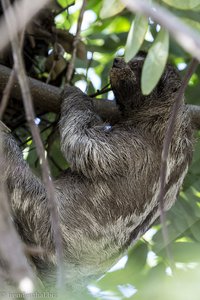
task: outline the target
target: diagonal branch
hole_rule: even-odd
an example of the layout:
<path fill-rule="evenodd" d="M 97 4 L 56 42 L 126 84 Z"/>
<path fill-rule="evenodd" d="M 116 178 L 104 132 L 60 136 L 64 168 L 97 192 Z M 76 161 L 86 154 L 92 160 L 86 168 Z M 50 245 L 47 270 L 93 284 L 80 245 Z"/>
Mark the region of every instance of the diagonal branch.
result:
<path fill-rule="evenodd" d="M 5 88 L 3 92 L 3 96 L 0 105 L 0 120 L 2 120 L 3 115 L 7 107 L 9 101 L 10 95 L 14 82 L 16 76 L 15 71 L 15 69 L 13 68 L 10 75 L 7 83 Z M 23 30 L 20 34 L 20 49 L 22 49 L 24 40 L 24 32 Z"/>
<path fill-rule="evenodd" d="M 50 176 L 50 172 L 45 152 L 37 125 L 35 123 L 35 116 L 32 101 L 27 79 L 25 72 L 24 64 L 22 58 L 20 44 L 18 39 L 14 36 L 12 31 L 13 25 L 9 20 L 14 20 L 14 22 L 18 22 L 14 11 L 11 6 L 10 0 L 1 0 L 2 6 L 3 8 L 7 26 L 12 48 L 13 53 L 14 67 L 16 73 L 18 77 L 19 84 L 21 91 L 27 120 L 31 130 L 32 135 L 36 145 L 36 149 L 41 162 L 41 168 L 43 181 L 46 188 L 47 197 L 48 201 L 50 214 L 51 218 L 51 224 L 55 246 L 58 268 L 58 274 L 57 279 L 59 287 L 63 281 L 63 256 L 62 239 L 61 232 L 59 224 L 59 218 L 56 204 L 54 187 L 52 180 Z"/>
<path fill-rule="evenodd" d="M 83 19 L 83 17 L 85 9 L 87 2 L 87 0 L 83 0 L 82 6 L 80 12 L 78 20 L 76 34 L 73 41 L 73 48 L 71 60 L 70 59 L 69 63 L 66 76 L 66 81 L 68 84 L 71 80 L 73 74 L 74 66 L 76 58 L 77 52 L 77 47 L 80 39 L 81 27 Z"/>
<path fill-rule="evenodd" d="M 27 77 L 28 82 L 34 105 L 37 110 L 38 108 L 40 112 L 51 112 L 58 113 L 60 112 L 61 100 L 60 95 L 62 90 L 57 87 L 44 83 L 38 80 L 34 79 L 30 77 Z M 119 114 L 114 102 L 109 100 L 103 99 L 93 99 L 93 103 L 97 112 L 101 115 L 103 119 L 110 119 L 110 117 L 117 119 Z M 0 65 L 0 94 L 3 93 L 9 78 L 11 71 L 12 70 L 4 66 Z M 11 96 L 18 101 L 22 101 L 21 93 L 19 83 L 17 79 L 15 79 L 13 85 L 11 92 Z"/>
<path fill-rule="evenodd" d="M 167 126 L 163 144 L 162 157 L 161 155 L 160 177 L 160 190 L 158 196 L 158 202 L 160 206 L 160 213 L 161 211 L 160 217 L 162 225 L 164 242 L 165 242 L 165 245 L 168 245 L 168 234 L 165 222 L 164 203 L 165 191 L 166 179 L 167 167 L 167 163 L 169 152 L 174 130 L 179 108 L 182 104 L 185 90 L 192 75 L 196 69 L 198 65 L 198 61 L 195 59 L 193 59 L 183 79 L 182 84 L 177 95 L 176 100 L 173 106 L 171 111 L 171 115 Z M 166 247 L 170 261 L 172 261 L 168 246 Z"/>
<path fill-rule="evenodd" d="M 14 83 L 15 77 L 15 71 L 13 68 L 11 72 L 8 80 L 4 90 L 3 89 L 3 94 L 0 105 L 0 120 L 2 120 L 3 115 L 7 107 L 9 100 L 12 88 Z"/>
<path fill-rule="evenodd" d="M 22 244 L 18 235 L 16 231 L 13 223 L 10 217 L 10 211 L 8 195 L 6 188 L 5 182 L 0 177 L 0 241 L 1 239 L 0 247 L 1 259 L 3 259 L 8 265 L 7 271 L 10 279 L 15 283 L 17 283 L 19 287 L 22 292 L 27 293 L 33 292 L 35 278 L 34 277 L 31 269 L 24 254 L 24 250 Z M 4 155 L 3 151 L 2 138 L 0 141 L 0 162 L 4 161 Z M 3 122 L 2 124 L 0 120 L 1 134 L 4 130 L 6 133 L 7 128 L 4 129 Z M 29 289 L 28 286 L 24 286 L 23 282 L 25 278 L 30 287 Z"/>

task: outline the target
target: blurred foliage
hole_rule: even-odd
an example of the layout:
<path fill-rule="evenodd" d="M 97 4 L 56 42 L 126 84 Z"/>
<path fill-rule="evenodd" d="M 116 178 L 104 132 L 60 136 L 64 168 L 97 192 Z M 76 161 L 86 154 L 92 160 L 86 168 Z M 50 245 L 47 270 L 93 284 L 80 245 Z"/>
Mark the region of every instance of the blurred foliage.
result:
<path fill-rule="evenodd" d="M 200 289 L 199 282 L 200 270 L 199 266 L 200 260 L 200 159 L 199 152 L 200 148 L 199 133 L 196 133 L 196 148 L 191 166 L 177 202 L 167 215 L 167 227 L 169 238 L 168 250 L 173 258 L 170 262 L 162 238 L 162 226 L 157 222 L 144 236 L 138 243 L 131 248 L 125 257 L 121 259 L 118 265 L 101 279 L 87 287 L 91 295 L 84 296 L 83 300 L 96 299 L 116 300 L 129 299 L 142 300 L 161 299 L 165 300 L 174 299 L 180 300 L 199 299 Z M 72 83 L 90 94 L 95 92 L 109 83 L 109 73 L 114 57 L 123 56 L 125 51 L 127 59 L 136 54 L 139 48 L 149 52 L 143 74 L 142 82 L 144 92 L 150 92 L 159 79 L 167 59 L 180 70 L 180 75 L 183 76 L 186 68 L 191 59 L 190 55 L 182 50 L 173 40 L 168 40 L 168 34 L 157 24 L 140 16 L 135 17 L 117 0 L 108 1 L 90 0 L 87 5 L 81 35 L 82 39 L 78 47 L 78 57 L 76 61 Z M 28 74 L 40 80 L 59 86 L 64 85 L 68 63 L 72 50 L 72 44 L 76 28 L 81 1 L 58 0 L 56 4 L 41 12 L 36 21 L 40 24 L 36 29 L 27 29 L 24 50 L 24 57 Z M 67 164 L 61 154 L 59 148 L 57 121 L 57 116 L 50 113 L 38 115 L 38 119 L 44 143 L 48 152 L 51 169 L 54 176 L 59 175 L 61 171 L 67 168 Z M 158 2 L 183 20 L 195 30 L 200 30 L 200 0 L 175 0 L 177 1 L 163 0 Z M 28 130 L 22 121 L 14 128 L 17 136 L 25 146 L 24 155 L 36 173 L 38 168 L 37 156 Z M 200 104 L 200 67 L 191 79 L 186 92 L 187 103 Z M 12 63 L 7 59 L 2 62 L 8 66 Z M 104 98 L 109 96 L 104 94 Z"/>

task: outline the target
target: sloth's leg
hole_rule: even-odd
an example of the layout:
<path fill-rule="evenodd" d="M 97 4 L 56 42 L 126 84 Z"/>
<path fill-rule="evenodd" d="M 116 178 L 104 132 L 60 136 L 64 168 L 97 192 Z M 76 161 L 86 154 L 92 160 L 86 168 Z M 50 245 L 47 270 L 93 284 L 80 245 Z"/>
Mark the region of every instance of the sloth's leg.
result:
<path fill-rule="evenodd" d="M 20 234 L 25 241 L 35 244 L 43 245 L 51 240 L 50 235 L 50 229 L 49 214 L 47 206 L 46 193 L 45 189 L 39 178 L 34 175 L 28 165 L 23 158 L 23 154 L 16 141 L 11 134 L 9 129 L 0 121 L 0 136 L 1 158 L 1 172 L 0 177 L 6 185 L 8 193 L 13 218 L 17 225 Z"/>

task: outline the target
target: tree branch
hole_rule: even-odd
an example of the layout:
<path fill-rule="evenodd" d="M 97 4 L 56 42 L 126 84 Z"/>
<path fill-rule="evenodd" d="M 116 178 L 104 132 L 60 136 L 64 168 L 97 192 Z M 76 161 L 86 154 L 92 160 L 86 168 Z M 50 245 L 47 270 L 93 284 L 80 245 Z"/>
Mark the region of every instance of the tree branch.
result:
<path fill-rule="evenodd" d="M 1 120 L 6 109 L 9 101 L 10 95 L 13 85 L 15 77 L 17 77 L 15 73 L 15 68 L 13 68 L 9 77 L 9 79 L 5 88 L 3 92 L 3 96 L 0 105 L 0 120 Z M 24 32 L 23 30 L 20 34 L 20 49 L 22 49 L 24 40 Z"/>
<path fill-rule="evenodd" d="M 0 247 L 0 251 L 3 259 L 8 265 L 9 279 L 13 280 L 15 284 L 17 284 L 22 292 L 27 293 L 32 293 L 34 289 L 34 283 L 35 279 L 31 269 L 24 254 L 24 250 L 20 238 L 15 229 L 12 221 L 10 217 L 11 213 L 10 212 L 8 195 L 4 183 L 0 180 L 0 236 L 1 240 Z M 23 283 L 25 280 L 29 282 L 30 288 L 26 288 Z M 1 152 L 0 157 L 3 160 L 3 155 Z"/>
<path fill-rule="evenodd" d="M 169 152 L 170 147 L 173 135 L 176 122 L 179 109 L 179 108 L 183 102 L 185 90 L 192 75 L 195 71 L 198 65 L 198 61 L 194 58 L 191 63 L 188 67 L 188 69 L 184 77 L 180 88 L 177 95 L 176 100 L 171 110 L 171 114 L 168 123 L 166 127 L 166 131 L 164 139 L 162 153 L 161 157 L 160 176 L 160 190 L 158 196 L 158 201 L 160 208 L 160 218 L 162 225 L 162 227 L 164 243 L 166 246 L 166 250 L 169 258 L 172 265 L 173 267 L 173 261 L 169 246 L 169 241 L 167 229 L 165 220 L 164 203 L 165 192 L 166 180 L 167 168 Z"/>
<path fill-rule="evenodd" d="M 83 17 L 85 9 L 87 2 L 87 0 L 83 0 L 82 6 L 80 12 L 78 20 L 76 34 L 73 41 L 73 47 L 72 56 L 69 62 L 69 63 L 66 76 L 66 81 L 68 84 L 71 80 L 73 74 L 74 66 L 76 58 L 77 52 L 77 47 L 79 43 L 81 30 L 82 20 L 83 22 Z"/>
<path fill-rule="evenodd" d="M 39 108 L 40 112 L 49 112 L 60 113 L 61 98 L 60 100 L 61 89 L 57 87 L 47 84 L 33 78 L 27 77 L 33 102 L 36 109 Z M 106 99 L 95 99 L 94 97 L 93 102 L 96 112 L 105 120 L 117 120 L 119 116 L 118 110 L 114 102 Z M 192 125 L 194 129 L 200 130 L 200 106 L 194 105 L 187 105 L 192 122 Z M 4 66 L 0 65 L 0 94 L 2 94 L 5 88 L 10 76 L 12 70 Z M 19 84 L 17 79 L 15 79 L 13 85 L 11 92 L 11 97 L 22 103 L 22 98 Z"/>
<path fill-rule="evenodd" d="M 34 110 L 32 102 L 31 94 L 29 88 L 22 57 L 21 52 L 20 42 L 14 34 L 13 36 L 13 24 L 9 21 L 11 20 L 17 23 L 17 18 L 15 12 L 12 8 L 10 0 L 1 0 L 9 35 L 12 48 L 14 64 L 14 68 L 18 78 L 20 87 L 27 120 L 35 143 L 38 156 L 41 162 L 41 167 L 42 177 L 46 190 L 47 196 L 50 215 L 50 219 L 54 242 L 58 268 L 58 274 L 57 278 L 58 286 L 61 287 L 64 279 L 63 274 L 63 254 L 62 239 L 58 212 L 56 204 L 55 196 L 55 192 L 53 184 L 51 177 L 47 159 L 45 153 L 39 130 L 35 122 L 35 117 Z"/>
<path fill-rule="evenodd" d="M 38 80 L 32 79 L 34 78 L 27 77 L 31 93 L 35 108 L 39 108 L 41 112 L 52 112 L 59 113 L 60 109 L 60 89 L 51 85 L 46 84 Z M 0 65 L 0 93 L 4 93 L 3 92 L 9 79 L 11 73 L 11 69 L 7 68 L 7 67 Z M 21 91 L 18 80 L 19 79 L 15 78 L 13 84 L 13 86 L 11 92 L 11 97 L 21 102 L 22 100 Z"/>
<path fill-rule="evenodd" d="M 60 112 L 61 100 L 60 95 L 62 90 L 57 87 L 47 84 L 33 78 L 27 77 L 30 90 L 35 108 L 35 109 L 39 109 L 40 112 L 51 112 L 58 113 Z M 104 99 L 93 99 L 93 103 L 97 112 L 102 118 L 106 120 L 110 120 L 110 117 L 117 119 L 119 114 L 117 109 L 113 101 L 108 100 Z M 3 93 L 10 76 L 11 71 L 12 70 L 4 66 L 0 65 L 0 93 Z M 22 98 L 20 89 L 19 84 L 17 79 L 15 79 L 13 85 L 11 92 L 11 97 L 21 102 Z"/>
<path fill-rule="evenodd" d="M 7 107 L 9 100 L 10 96 L 14 81 L 15 77 L 15 71 L 13 68 L 11 72 L 5 88 L 3 91 L 3 94 L 0 105 L 0 120 L 2 120 L 3 115 Z"/>
<path fill-rule="evenodd" d="M 16 231 L 13 223 L 10 216 L 10 211 L 8 195 L 6 187 L 4 180 L 0 177 L 0 241 L 1 239 L 0 248 L 0 252 L 2 256 L 1 259 L 3 259 L 6 264 L 8 264 L 7 272 L 9 273 L 4 275 L 8 275 L 9 279 L 13 280 L 15 284 L 17 284 L 22 292 L 27 293 L 33 292 L 35 279 L 31 269 L 24 254 L 24 251 L 22 243 Z M 0 141 L 0 162 L 4 161 L 3 144 L 2 138 Z M 26 277 L 29 281 L 30 285 L 30 290 L 26 289 L 23 284 L 22 284 Z M 0 121 L 1 132 L 9 132 L 8 128 Z M 2 279 L 1 273 L 0 278 Z"/>

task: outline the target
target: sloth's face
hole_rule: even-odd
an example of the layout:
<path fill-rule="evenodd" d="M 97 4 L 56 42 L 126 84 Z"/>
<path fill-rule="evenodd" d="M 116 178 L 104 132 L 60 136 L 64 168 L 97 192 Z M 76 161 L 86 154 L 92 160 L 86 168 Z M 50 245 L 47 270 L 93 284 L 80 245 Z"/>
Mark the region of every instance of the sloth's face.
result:
<path fill-rule="evenodd" d="M 119 106 L 120 110 L 131 110 L 137 108 L 137 109 L 142 105 L 152 105 L 156 103 L 162 103 L 166 101 L 174 102 L 174 96 L 178 90 L 181 83 L 179 75 L 173 66 L 167 65 L 163 74 L 159 82 L 150 95 L 146 96 L 143 95 L 141 89 L 141 77 L 142 69 L 146 54 L 141 51 L 135 58 L 126 63 L 123 58 L 117 58 L 114 60 L 112 68 L 110 74 L 110 79 L 112 88 L 115 95 L 116 101 Z"/>

